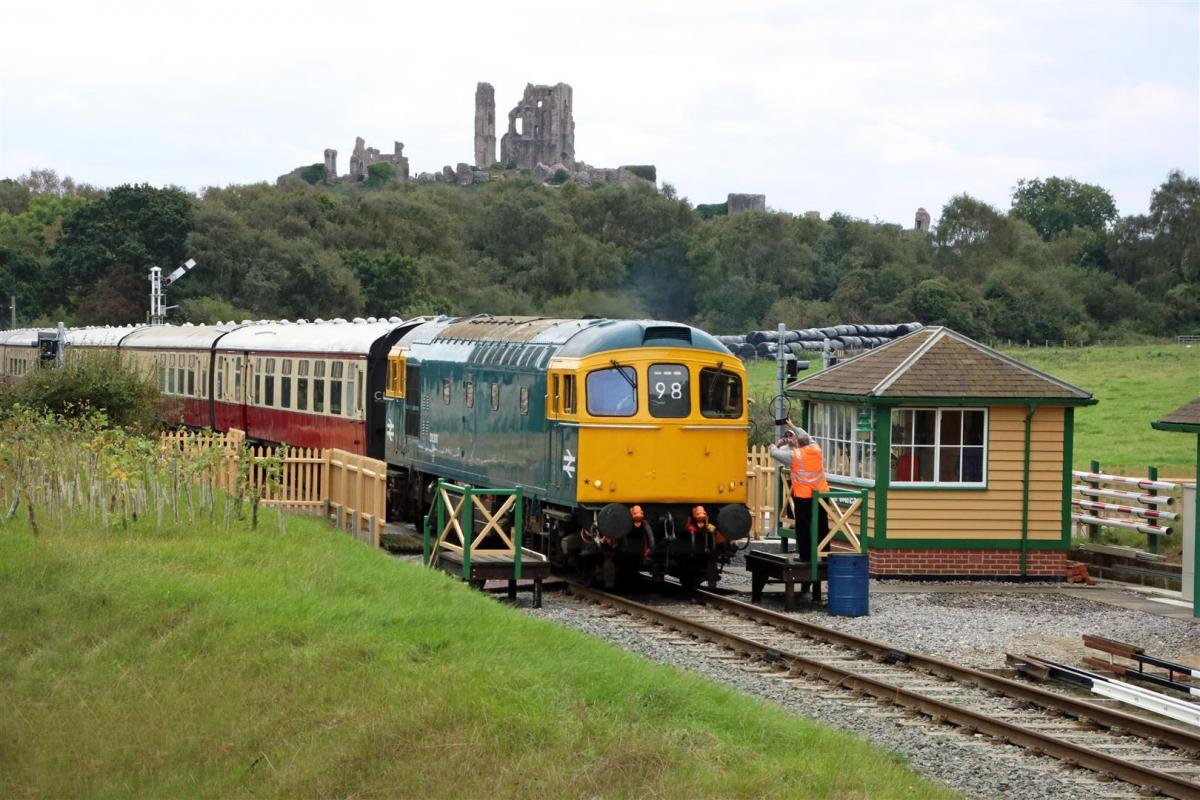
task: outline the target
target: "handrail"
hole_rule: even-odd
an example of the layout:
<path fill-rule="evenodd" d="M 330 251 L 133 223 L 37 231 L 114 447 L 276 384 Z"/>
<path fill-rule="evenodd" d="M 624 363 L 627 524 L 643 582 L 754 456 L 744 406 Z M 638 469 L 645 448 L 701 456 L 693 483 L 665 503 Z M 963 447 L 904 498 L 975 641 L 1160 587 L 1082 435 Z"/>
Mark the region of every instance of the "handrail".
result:
<path fill-rule="evenodd" d="M 434 566 L 439 552 L 444 549 L 460 552 L 462 556 L 462 578 L 470 581 L 471 571 L 471 559 L 473 555 L 507 555 L 513 558 L 515 579 L 521 579 L 523 546 L 523 486 L 512 489 L 497 489 L 462 486 L 439 479 L 436 486 L 433 506 L 423 519 L 423 563 L 430 567 Z M 482 543 L 493 533 L 506 544 L 507 548 L 483 550 Z M 507 497 L 505 501 L 496 511 L 491 511 L 480 501 L 479 497 Z M 503 516 L 511 510 L 513 514 L 511 536 L 502 526 Z M 484 525 L 478 533 L 474 532 L 475 510 L 482 514 Z M 433 540 L 430 522 L 436 516 L 437 539 Z M 455 504 L 451 499 L 451 494 L 461 497 Z"/>

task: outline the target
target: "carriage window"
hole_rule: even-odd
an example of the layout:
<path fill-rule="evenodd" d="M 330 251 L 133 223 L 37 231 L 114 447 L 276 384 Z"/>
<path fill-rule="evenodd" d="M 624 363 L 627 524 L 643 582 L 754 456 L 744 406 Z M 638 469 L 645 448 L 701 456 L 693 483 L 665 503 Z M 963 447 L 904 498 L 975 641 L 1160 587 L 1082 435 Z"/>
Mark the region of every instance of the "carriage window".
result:
<path fill-rule="evenodd" d="M 325 385 L 325 361 L 316 361 L 313 366 L 313 411 L 317 413 L 323 413 L 325 405 L 325 395 L 324 391 Z"/>
<path fill-rule="evenodd" d="M 625 417 L 634 415 L 637 410 L 637 372 L 631 367 L 613 367 L 590 372 L 587 377 L 587 396 L 586 401 L 588 413 L 594 416 L 610 416 Z"/>
<path fill-rule="evenodd" d="M 360 414 L 363 410 L 363 395 L 365 386 L 363 378 L 363 372 L 362 368 L 356 368 L 358 391 L 356 395 L 357 409 Z"/>
<path fill-rule="evenodd" d="M 647 376 L 649 409 L 652 416 L 663 418 L 681 418 L 688 417 L 691 411 L 690 400 L 689 371 L 685 365 L 677 364 L 655 364 L 648 367 Z"/>
<path fill-rule="evenodd" d="M 176 390 L 175 382 L 176 370 L 172 368 L 168 370 L 167 393 L 170 394 L 174 394 Z"/>
<path fill-rule="evenodd" d="M 341 362 L 335 362 L 330 365 L 330 413 L 336 415 L 342 415 L 342 379 L 345 365 Z"/>
<path fill-rule="evenodd" d="M 309 363 L 305 360 L 299 360 L 297 364 L 297 382 L 296 390 L 297 410 L 302 411 L 307 411 L 308 407 L 308 395 L 309 381 L 308 377 L 309 367 Z"/>
<path fill-rule="evenodd" d="M 262 375 L 254 375 L 254 404 L 257 405 L 261 404 L 261 393 Z"/>
<path fill-rule="evenodd" d="M 166 369 L 160 366 L 158 370 L 159 376 L 159 389 L 160 393 L 166 393 Z M 15 368 L 15 358 L 14 361 L 14 367 L 13 371 L 15 375 L 17 372 Z"/>
<path fill-rule="evenodd" d="M 741 378 L 736 374 L 716 368 L 706 368 L 701 370 L 699 388 L 700 409 L 703 416 L 710 418 L 736 419 L 741 417 L 744 405 Z"/>
<path fill-rule="evenodd" d="M 500 403 L 500 384 L 496 383 L 491 383 L 491 406 L 492 410 L 498 410 Z"/>
<path fill-rule="evenodd" d="M 195 384 L 196 370 L 193 368 L 188 370 L 188 384 L 187 393 L 191 396 L 196 396 L 195 389 Z"/>
<path fill-rule="evenodd" d="M 473 408 L 475 400 L 474 381 L 464 381 L 465 403 L 467 408 Z"/>
<path fill-rule="evenodd" d="M 274 389 L 275 358 L 266 358 L 265 363 L 264 388 L 264 405 L 273 407 L 275 394 Z"/>
<path fill-rule="evenodd" d="M 242 399 L 242 359 L 239 357 L 234 360 L 234 401 L 239 403 Z"/>
<path fill-rule="evenodd" d="M 177 371 L 177 386 L 179 395 L 185 394 L 185 371 L 181 366 Z M 182 363 L 182 358 L 180 360 Z"/>
<path fill-rule="evenodd" d="M 444 404 L 450 405 L 452 396 L 451 383 L 450 379 L 447 378 L 442 380 L 442 397 Z"/>

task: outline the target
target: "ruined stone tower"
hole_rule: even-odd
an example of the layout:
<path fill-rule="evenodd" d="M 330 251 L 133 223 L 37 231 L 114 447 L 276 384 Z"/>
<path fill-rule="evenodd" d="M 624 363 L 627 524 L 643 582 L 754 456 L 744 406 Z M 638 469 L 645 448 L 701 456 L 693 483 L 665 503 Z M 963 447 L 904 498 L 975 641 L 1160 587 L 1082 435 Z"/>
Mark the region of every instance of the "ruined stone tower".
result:
<path fill-rule="evenodd" d="M 914 230 L 921 232 L 929 232 L 931 218 L 929 213 L 923 207 L 919 207 L 915 213 Z"/>
<path fill-rule="evenodd" d="M 475 118 L 474 163 L 477 168 L 486 169 L 496 161 L 496 135 L 494 90 L 491 84 L 483 82 L 477 84 L 475 99 Z"/>
<path fill-rule="evenodd" d="M 730 193 L 727 196 L 727 214 L 734 214 L 766 210 L 765 199 L 765 195 L 759 194 L 752 194 Z"/>
<path fill-rule="evenodd" d="M 338 179 L 337 166 L 337 151 L 334 149 L 324 149 L 324 159 L 325 179 L 329 182 L 334 182 Z"/>
<path fill-rule="evenodd" d="M 508 115 L 508 129 L 502 138 L 500 159 L 503 165 L 531 171 L 538 163 L 549 165 L 561 164 L 568 169 L 575 168 L 574 133 L 572 88 L 563 82 L 552 86 L 527 84 L 522 100 Z M 478 96 L 477 92 L 477 132 L 478 128 Z"/>

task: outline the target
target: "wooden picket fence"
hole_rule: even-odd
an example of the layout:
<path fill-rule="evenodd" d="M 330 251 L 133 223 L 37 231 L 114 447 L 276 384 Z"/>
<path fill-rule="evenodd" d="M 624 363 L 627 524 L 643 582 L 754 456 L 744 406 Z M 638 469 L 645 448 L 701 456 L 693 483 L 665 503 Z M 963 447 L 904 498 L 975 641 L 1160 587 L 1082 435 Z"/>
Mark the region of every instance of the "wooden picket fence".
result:
<path fill-rule="evenodd" d="M 768 447 L 757 446 L 750 449 L 747 454 L 746 475 L 747 497 L 746 503 L 752 518 L 751 539 L 761 539 L 776 529 L 775 518 L 779 494 L 780 482 L 777 478 L 778 463 L 771 458 Z M 782 525 L 789 528 L 793 525 L 794 513 L 790 493 L 785 492 L 782 516 Z"/>
<path fill-rule="evenodd" d="M 275 456 L 274 445 L 253 445 L 246 450 L 254 461 L 250 476 L 251 491 L 261 491 L 261 505 L 294 512 L 324 515 L 356 539 L 377 546 L 386 520 L 386 462 L 338 449 L 288 447 L 275 483 L 269 480 L 267 462 Z M 187 456 L 198 456 L 208 448 L 222 448 L 225 456 L 218 467 L 216 487 L 228 493 L 236 488 L 239 460 L 244 451 L 245 433 L 235 429 L 224 433 L 199 432 L 183 430 L 164 432 L 160 440 L 163 448 L 176 450 Z"/>

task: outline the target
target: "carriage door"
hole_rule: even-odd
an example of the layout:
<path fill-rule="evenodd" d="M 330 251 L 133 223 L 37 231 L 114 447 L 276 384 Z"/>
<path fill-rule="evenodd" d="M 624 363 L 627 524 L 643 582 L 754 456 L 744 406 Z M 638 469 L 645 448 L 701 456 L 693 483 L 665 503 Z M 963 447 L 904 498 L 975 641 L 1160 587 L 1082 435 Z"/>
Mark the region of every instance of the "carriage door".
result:
<path fill-rule="evenodd" d="M 248 406 L 253 389 L 253 380 L 252 359 L 244 354 L 235 357 L 235 401 L 238 407 L 237 415 L 238 423 L 237 427 L 249 435 L 248 424 Z"/>
<path fill-rule="evenodd" d="M 577 446 L 577 425 L 575 421 L 577 397 L 576 375 L 563 372 L 551 372 L 548 378 L 549 383 L 547 391 L 548 401 L 547 417 L 548 433 L 548 471 L 547 486 L 553 495 L 569 491 L 573 496 L 578 459 Z"/>

